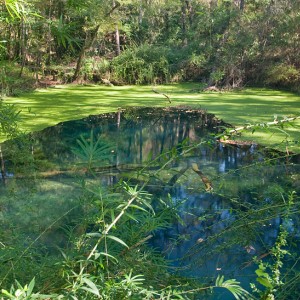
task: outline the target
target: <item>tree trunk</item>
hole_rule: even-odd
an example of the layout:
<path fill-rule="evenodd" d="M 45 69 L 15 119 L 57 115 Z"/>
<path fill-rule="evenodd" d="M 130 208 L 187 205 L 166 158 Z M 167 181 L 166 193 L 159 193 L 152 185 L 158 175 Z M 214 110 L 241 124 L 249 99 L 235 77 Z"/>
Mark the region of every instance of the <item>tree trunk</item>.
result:
<path fill-rule="evenodd" d="M 210 3 L 210 8 L 213 9 L 217 7 L 218 5 L 218 0 L 211 0 Z"/>
<path fill-rule="evenodd" d="M 182 40 L 183 46 L 187 46 L 187 16 L 187 12 L 186 5 L 185 1 L 183 1 L 181 9 L 182 11 Z"/>
<path fill-rule="evenodd" d="M 49 22 L 48 25 L 47 37 L 48 39 L 47 55 L 46 64 L 48 66 L 50 66 L 51 62 L 51 35 L 52 37 L 51 28 L 51 24 L 50 24 L 52 13 L 52 0 L 50 0 L 49 4 L 48 21 Z"/>
<path fill-rule="evenodd" d="M 21 59 L 21 67 L 19 75 L 20 79 L 22 76 L 23 72 L 26 62 L 26 45 L 25 47 L 26 39 L 26 32 L 25 23 L 23 19 L 21 21 L 21 47 L 20 51 Z"/>
<path fill-rule="evenodd" d="M 82 50 L 80 52 L 77 60 L 76 67 L 74 74 L 72 78 L 72 81 L 74 81 L 78 78 L 81 68 L 83 59 L 84 59 L 86 48 L 85 50 L 85 46 L 83 46 Z"/>
<path fill-rule="evenodd" d="M 143 21 L 143 17 L 144 13 L 143 9 L 142 0 L 140 0 L 139 7 L 138 23 L 139 27 L 140 27 Z"/>
<path fill-rule="evenodd" d="M 181 9 L 182 11 L 182 36 L 183 45 L 186 46 L 187 46 L 188 42 L 187 34 L 188 28 L 189 27 L 192 25 L 192 8 L 191 4 L 189 0 L 183 0 L 182 3 Z"/>
<path fill-rule="evenodd" d="M 12 34 L 13 30 L 13 27 L 10 23 L 8 26 L 7 35 L 7 39 L 6 37 L 7 43 L 7 58 L 9 61 L 13 60 L 14 57 L 13 52 L 13 38 L 14 38 Z"/>
<path fill-rule="evenodd" d="M 118 25 L 116 25 L 115 37 L 116 43 L 116 52 L 117 56 L 120 55 L 121 51 L 120 46 L 120 37 L 119 32 Z"/>
<path fill-rule="evenodd" d="M 143 161 L 143 133 L 142 122 L 141 120 L 139 131 L 139 154 L 140 162 L 142 165 Z"/>
<path fill-rule="evenodd" d="M 243 11 L 244 9 L 244 3 L 245 5 L 244 0 L 240 0 L 240 10 Z"/>
<path fill-rule="evenodd" d="M 5 165 L 3 155 L 1 145 L 0 148 L 0 154 L 1 170 L 1 175 L 4 186 L 6 183 L 5 169 Z"/>
<path fill-rule="evenodd" d="M 84 57 L 87 50 L 91 48 L 94 43 L 98 33 L 99 27 L 100 29 L 100 24 L 98 24 L 94 29 L 86 32 L 86 36 L 83 48 L 82 48 L 77 61 L 75 72 L 73 76 L 72 81 L 74 81 L 78 78 L 81 68 Z M 104 19 L 110 16 L 112 12 L 120 6 L 120 4 L 118 1 L 114 1 L 113 6 L 109 12 L 104 16 Z"/>
<path fill-rule="evenodd" d="M 78 58 L 75 71 L 73 76 L 72 81 L 75 81 L 79 76 L 83 60 L 85 56 L 86 51 L 93 45 L 97 35 L 100 25 L 96 25 L 98 26 L 92 31 L 86 33 L 86 36 L 84 45 L 82 48 Z"/>
<path fill-rule="evenodd" d="M 121 50 L 120 49 L 120 38 L 118 24 L 116 24 L 115 30 L 115 34 L 116 50 L 116 54 L 117 56 L 120 55 Z M 116 3 L 117 2 L 113 1 L 113 7 L 116 7 Z"/>

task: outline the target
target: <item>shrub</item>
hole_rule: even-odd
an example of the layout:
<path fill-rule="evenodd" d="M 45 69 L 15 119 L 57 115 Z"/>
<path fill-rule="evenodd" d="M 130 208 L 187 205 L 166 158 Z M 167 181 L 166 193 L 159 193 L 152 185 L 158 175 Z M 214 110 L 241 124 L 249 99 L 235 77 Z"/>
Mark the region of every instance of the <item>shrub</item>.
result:
<path fill-rule="evenodd" d="M 125 83 L 133 84 L 162 83 L 168 83 L 170 76 L 170 71 L 168 59 L 168 55 L 169 49 L 165 47 L 159 46 L 151 46 L 146 44 L 140 46 L 125 50 L 121 55 L 113 59 L 112 64 L 112 68 L 113 74 L 116 80 L 121 81 Z"/>
<path fill-rule="evenodd" d="M 300 84 L 300 70 L 298 70 L 295 66 L 281 63 L 274 66 L 272 66 L 267 70 L 266 74 L 266 78 L 265 82 L 270 85 L 276 86 L 289 87 L 295 87 Z"/>
<path fill-rule="evenodd" d="M 87 58 L 85 59 L 81 70 L 84 80 L 99 82 L 103 76 L 104 78 L 110 77 L 110 62 L 104 58 L 95 57 L 93 58 Z"/>
<path fill-rule="evenodd" d="M 0 96 L 17 96 L 22 93 L 33 90 L 35 83 L 35 79 L 33 78 L 34 74 L 29 72 L 29 69 L 23 68 L 22 72 L 22 76 L 20 76 L 21 72 L 21 67 L 17 64 L 11 62 L 3 61 L 0 64 Z"/>

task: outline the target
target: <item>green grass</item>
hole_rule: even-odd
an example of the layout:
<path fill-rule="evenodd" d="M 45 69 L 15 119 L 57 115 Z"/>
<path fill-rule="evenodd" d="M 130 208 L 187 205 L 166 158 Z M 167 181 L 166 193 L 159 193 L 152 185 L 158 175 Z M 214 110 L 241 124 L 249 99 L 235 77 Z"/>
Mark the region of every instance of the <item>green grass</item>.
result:
<path fill-rule="evenodd" d="M 21 128 L 27 131 L 37 131 L 63 121 L 78 119 L 86 116 L 115 111 L 120 107 L 133 106 L 167 106 L 188 105 L 204 109 L 234 126 L 274 121 L 274 113 L 280 118 L 287 116 L 300 116 L 300 97 L 290 92 L 266 89 L 254 88 L 225 93 L 219 93 L 197 92 L 198 85 L 194 83 L 159 86 L 154 88 L 166 94 L 172 99 L 171 105 L 163 95 L 154 93 L 151 86 L 113 86 L 115 87 L 93 85 L 85 86 L 74 85 L 58 86 L 52 88 L 36 90 L 32 93 L 25 94 L 17 98 L 6 98 L 5 102 L 13 104 L 21 111 L 22 120 Z M 300 152 L 300 135 L 299 130 L 300 122 L 292 122 L 296 126 L 286 128 L 287 134 L 276 130 L 251 133 L 243 133 L 244 138 L 250 139 L 262 144 L 270 146 L 278 145 L 281 149 L 285 148 L 285 144 L 281 142 L 287 138 L 290 142 L 288 150 Z"/>

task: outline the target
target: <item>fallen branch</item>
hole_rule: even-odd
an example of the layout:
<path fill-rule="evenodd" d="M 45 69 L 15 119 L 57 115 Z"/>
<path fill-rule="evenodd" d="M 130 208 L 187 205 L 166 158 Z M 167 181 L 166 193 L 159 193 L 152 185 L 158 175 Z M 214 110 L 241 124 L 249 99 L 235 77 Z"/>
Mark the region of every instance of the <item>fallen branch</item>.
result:
<path fill-rule="evenodd" d="M 261 126 L 259 127 L 264 127 L 268 126 L 277 125 L 292 121 L 299 119 L 300 119 L 300 116 L 295 117 L 287 118 L 286 118 L 282 120 L 277 120 L 277 119 L 272 122 L 263 123 L 257 124 L 253 124 L 242 126 L 231 130 L 226 134 L 234 134 L 239 132 L 243 130 L 246 130 L 251 128 Z"/>
<path fill-rule="evenodd" d="M 169 186 L 173 186 L 177 181 L 179 178 L 180 177 L 187 171 L 188 167 L 187 165 L 185 168 L 183 168 L 177 173 L 173 176 L 172 177 L 169 181 L 167 185 Z"/>
<path fill-rule="evenodd" d="M 169 103 L 171 103 L 171 100 L 169 96 L 154 89 L 151 90 L 154 92 L 154 93 L 162 95 L 168 99 Z"/>
<path fill-rule="evenodd" d="M 195 173 L 199 175 L 202 181 L 205 186 L 205 189 L 207 192 L 211 192 L 213 190 L 212 183 L 199 169 L 197 164 L 196 163 L 192 163 L 192 168 Z"/>
<path fill-rule="evenodd" d="M 133 249 L 138 247 L 143 244 L 147 241 L 153 237 L 153 235 L 148 235 L 148 236 L 138 242 L 127 249 L 124 249 L 121 253 L 121 254 L 125 254 L 127 252 L 131 251 Z"/>

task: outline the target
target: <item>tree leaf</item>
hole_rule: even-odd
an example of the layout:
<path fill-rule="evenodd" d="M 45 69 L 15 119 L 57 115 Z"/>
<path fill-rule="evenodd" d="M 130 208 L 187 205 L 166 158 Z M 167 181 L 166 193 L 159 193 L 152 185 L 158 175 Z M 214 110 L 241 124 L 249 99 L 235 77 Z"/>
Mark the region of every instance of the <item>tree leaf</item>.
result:
<path fill-rule="evenodd" d="M 106 256 L 112 259 L 116 262 L 118 262 L 117 258 L 109 254 L 104 252 L 100 252 L 99 254 L 105 256 Z"/>
<path fill-rule="evenodd" d="M 27 292 L 27 295 L 31 295 L 34 287 L 35 285 L 35 278 L 33 278 L 29 284 Z"/>
<path fill-rule="evenodd" d="M 83 277 L 82 279 L 84 283 L 85 282 L 90 288 L 91 289 L 84 287 L 81 288 L 91 292 L 92 293 L 98 296 L 99 298 L 100 296 L 100 295 L 99 291 L 97 287 L 94 283 L 95 282 L 93 282 L 87 278 Z"/>
<path fill-rule="evenodd" d="M 128 248 L 129 248 L 127 244 L 119 238 L 114 236 L 108 235 L 106 235 L 106 237 L 119 243 Z"/>
<path fill-rule="evenodd" d="M 256 279 L 259 283 L 268 288 L 273 288 L 273 285 L 271 284 L 267 278 L 264 278 L 260 277 Z"/>
<path fill-rule="evenodd" d="M 256 276 L 268 278 L 268 273 L 267 273 L 260 269 L 258 269 L 254 272 L 258 275 Z"/>

